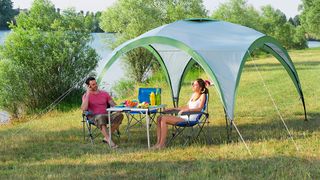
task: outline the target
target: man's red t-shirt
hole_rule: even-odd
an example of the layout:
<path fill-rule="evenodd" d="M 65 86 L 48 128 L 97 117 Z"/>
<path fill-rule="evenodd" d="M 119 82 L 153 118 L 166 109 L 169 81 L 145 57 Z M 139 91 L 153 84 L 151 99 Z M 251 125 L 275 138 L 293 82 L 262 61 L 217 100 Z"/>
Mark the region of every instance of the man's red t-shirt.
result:
<path fill-rule="evenodd" d="M 99 90 L 100 91 L 96 94 L 93 94 L 93 93 L 89 95 L 89 99 L 88 108 L 87 110 L 93 112 L 93 114 L 107 114 L 106 109 L 109 101 L 113 99 L 111 97 L 107 92 Z M 82 101 L 84 101 L 86 97 L 86 94 L 84 94 L 82 98 Z"/>

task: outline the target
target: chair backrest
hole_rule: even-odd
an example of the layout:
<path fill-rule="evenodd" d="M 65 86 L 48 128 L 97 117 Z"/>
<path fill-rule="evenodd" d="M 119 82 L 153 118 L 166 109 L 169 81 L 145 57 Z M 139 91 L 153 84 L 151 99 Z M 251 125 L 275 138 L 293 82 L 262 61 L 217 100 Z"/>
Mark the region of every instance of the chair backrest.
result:
<path fill-rule="evenodd" d="M 206 112 L 207 114 L 208 111 L 207 106 L 208 108 L 209 94 L 210 93 L 206 94 L 205 102 L 204 106 L 201 111 L 202 112 Z M 199 114 L 196 119 L 196 121 L 199 121 L 202 116 L 202 114 Z"/>
<path fill-rule="evenodd" d="M 161 95 L 161 88 L 139 88 L 139 90 L 138 99 L 140 103 L 142 102 L 146 102 L 150 103 L 150 96 L 151 92 L 154 92 L 156 95 L 157 89 L 158 91 Z"/>

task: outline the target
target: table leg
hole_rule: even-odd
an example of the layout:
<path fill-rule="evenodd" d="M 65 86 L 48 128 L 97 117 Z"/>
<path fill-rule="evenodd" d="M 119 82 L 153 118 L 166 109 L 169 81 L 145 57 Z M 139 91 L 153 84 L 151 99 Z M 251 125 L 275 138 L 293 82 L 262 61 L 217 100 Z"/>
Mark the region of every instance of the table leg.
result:
<path fill-rule="evenodd" d="M 147 130 L 147 137 L 148 147 L 150 150 L 150 142 L 149 127 L 150 119 L 149 118 L 148 111 L 146 111 L 146 124 L 147 128 L 146 126 Z"/>
<path fill-rule="evenodd" d="M 108 116 L 109 130 L 109 145 L 111 148 L 111 113 L 112 112 L 108 111 Z"/>

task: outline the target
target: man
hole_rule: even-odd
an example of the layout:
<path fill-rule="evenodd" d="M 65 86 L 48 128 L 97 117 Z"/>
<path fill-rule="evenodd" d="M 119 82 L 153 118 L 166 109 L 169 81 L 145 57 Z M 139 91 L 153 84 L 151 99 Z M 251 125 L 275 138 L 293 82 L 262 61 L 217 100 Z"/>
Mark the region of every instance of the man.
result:
<path fill-rule="evenodd" d="M 111 96 L 106 92 L 102 90 L 99 90 L 98 87 L 96 80 L 94 77 L 89 77 L 85 82 L 87 86 L 87 92 L 83 95 L 81 109 L 84 111 L 89 111 L 93 113 L 92 117 L 88 117 L 93 119 L 95 123 L 95 124 L 101 131 L 104 136 L 103 142 L 108 143 L 112 148 L 116 148 L 118 147 L 113 141 L 109 142 L 109 136 L 106 130 L 106 124 L 108 124 L 108 115 L 106 109 L 108 107 L 112 107 L 116 105 Z M 111 122 L 112 126 L 111 128 L 111 132 L 113 132 L 118 129 L 122 121 L 123 117 L 124 116 L 120 113 L 113 113 L 111 116 Z"/>

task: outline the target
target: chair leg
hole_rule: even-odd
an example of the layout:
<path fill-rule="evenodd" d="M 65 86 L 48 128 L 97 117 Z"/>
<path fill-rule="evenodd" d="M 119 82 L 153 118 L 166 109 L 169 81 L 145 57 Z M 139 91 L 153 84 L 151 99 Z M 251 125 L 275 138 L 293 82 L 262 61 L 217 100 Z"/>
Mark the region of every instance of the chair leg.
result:
<path fill-rule="evenodd" d="M 186 144 L 190 145 L 193 140 L 194 142 L 194 138 L 192 138 L 193 134 L 194 134 L 194 130 L 193 127 L 189 128 L 190 130 L 191 128 L 191 133 L 187 134 L 187 140 L 185 140 L 184 146 L 188 145 Z"/>
<path fill-rule="evenodd" d="M 210 123 L 206 120 L 205 120 L 200 124 L 198 124 L 199 131 L 198 132 L 194 139 L 198 139 L 201 133 L 202 133 L 204 137 L 206 142 L 208 142 L 208 138 L 206 133 L 204 129 L 205 124 L 206 124 Z"/>
<path fill-rule="evenodd" d="M 83 118 L 82 122 L 83 128 L 83 141 L 85 141 L 86 136 L 85 129 L 85 125 L 86 127 L 85 122 L 85 120 Z"/>
<path fill-rule="evenodd" d="M 152 126 L 152 122 L 156 125 L 157 124 L 156 119 L 156 113 L 153 113 L 149 115 L 150 117 L 150 126 L 149 124 L 150 128 Z"/>
<path fill-rule="evenodd" d="M 86 124 L 88 132 L 88 137 L 90 140 L 91 144 L 94 144 L 94 137 L 93 137 L 91 124 L 89 124 L 86 120 Z"/>
<path fill-rule="evenodd" d="M 185 130 L 185 127 L 179 127 L 173 126 L 173 130 L 172 137 L 167 141 L 166 145 L 168 145 L 177 137 Z"/>

